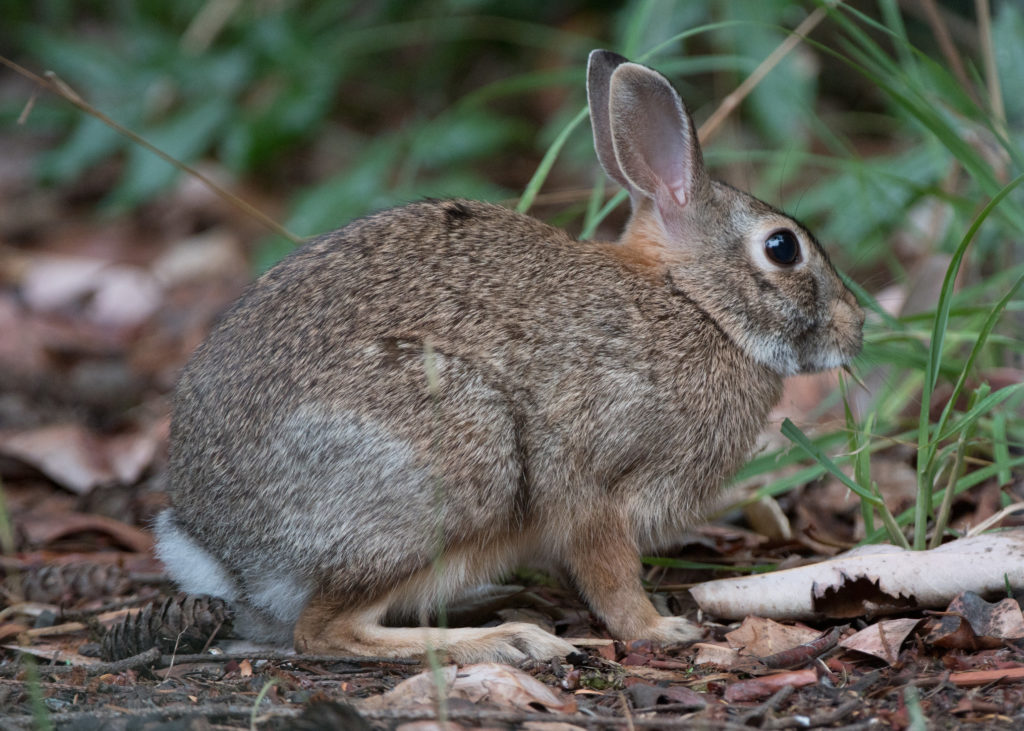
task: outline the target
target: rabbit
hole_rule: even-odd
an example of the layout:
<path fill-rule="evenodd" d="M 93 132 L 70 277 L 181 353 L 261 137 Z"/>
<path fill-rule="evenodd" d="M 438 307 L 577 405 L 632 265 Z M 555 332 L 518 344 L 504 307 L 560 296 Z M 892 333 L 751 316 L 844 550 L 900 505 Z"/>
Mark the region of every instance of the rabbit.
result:
<path fill-rule="evenodd" d="M 425 200 L 367 216 L 303 245 L 253 283 L 198 348 L 181 375 L 174 398 L 169 463 L 170 506 L 156 519 L 157 554 L 184 591 L 220 596 L 235 606 L 237 632 L 257 642 L 291 644 L 300 652 L 413 658 L 434 649 L 461 663 L 559 657 L 575 651 L 570 643 L 528 622 L 444 629 L 424 626 L 431 613 L 461 592 L 534 560 L 558 566 L 614 638 L 684 644 L 700 637 L 700 628 L 684 618 L 659 615 L 642 587 L 640 555 L 676 541 L 744 460 L 781 394 L 783 376 L 844 366 L 859 352 L 864 314 L 814 237 L 799 223 L 763 202 L 709 177 L 690 115 L 666 77 L 611 52 L 596 49 L 588 59 L 587 88 L 596 152 L 606 173 L 629 192 L 633 212 L 619 243 L 584 242 L 533 218 L 485 202 Z"/>

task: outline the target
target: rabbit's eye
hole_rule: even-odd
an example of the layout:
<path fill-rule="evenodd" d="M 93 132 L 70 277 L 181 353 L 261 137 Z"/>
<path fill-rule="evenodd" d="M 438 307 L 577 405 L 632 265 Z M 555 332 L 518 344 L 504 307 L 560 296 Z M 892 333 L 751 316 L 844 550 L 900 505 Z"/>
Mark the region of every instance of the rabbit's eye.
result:
<path fill-rule="evenodd" d="M 765 241 L 764 246 L 767 257 L 774 263 L 780 266 L 791 266 L 800 260 L 800 248 L 798 240 L 793 232 L 784 229 L 772 233 Z"/>

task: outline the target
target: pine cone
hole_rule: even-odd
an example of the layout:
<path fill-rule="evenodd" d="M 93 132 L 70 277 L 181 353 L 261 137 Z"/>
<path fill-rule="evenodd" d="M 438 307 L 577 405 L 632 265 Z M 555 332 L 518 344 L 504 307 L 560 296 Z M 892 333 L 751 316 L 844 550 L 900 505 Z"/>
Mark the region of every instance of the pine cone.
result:
<path fill-rule="evenodd" d="M 26 601 L 54 604 L 67 607 L 79 602 L 128 594 L 131 588 L 131 581 L 127 573 L 118 566 L 111 564 L 77 563 L 76 564 L 43 566 L 23 572 L 20 577 L 21 592 Z M 14 593 L 16 583 L 9 577 L 4 583 L 8 593 Z"/>
<path fill-rule="evenodd" d="M 230 633 L 231 619 L 231 609 L 222 599 L 201 595 L 180 594 L 166 599 L 158 606 L 147 604 L 141 611 L 127 617 L 121 623 L 110 628 L 103 639 L 101 650 L 103 660 L 112 661 L 134 656 L 158 645 L 163 652 L 184 654 L 200 652 L 214 635 L 225 636 Z"/>

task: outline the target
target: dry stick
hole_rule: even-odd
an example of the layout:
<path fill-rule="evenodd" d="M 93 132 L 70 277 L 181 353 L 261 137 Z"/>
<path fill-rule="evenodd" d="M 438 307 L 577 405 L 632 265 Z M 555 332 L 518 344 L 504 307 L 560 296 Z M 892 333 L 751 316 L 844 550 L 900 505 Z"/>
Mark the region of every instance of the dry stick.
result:
<path fill-rule="evenodd" d="M 771 712 L 773 712 L 793 694 L 795 690 L 793 685 L 788 685 L 781 688 L 769 698 L 761 704 L 741 715 L 738 720 L 740 724 L 747 725 L 751 720 L 763 718 Z"/>
<path fill-rule="evenodd" d="M 996 119 L 999 129 L 1005 134 L 1006 116 L 992 40 L 991 16 L 989 0 L 975 0 L 976 13 L 978 20 L 978 30 L 984 65 L 986 84 L 988 91 L 992 114 Z"/>
<path fill-rule="evenodd" d="M 818 25 L 827 15 L 826 6 L 819 6 L 803 20 L 792 33 L 785 38 L 738 87 L 725 98 L 716 110 L 699 128 L 698 135 L 701 143 L 705 143 L 712 138 L 727 117 L 753 90 L 778 63 Z"/>
<path fill-rule="evenodd" d="M 46 72 L 44 77 L 34 73 L 5 57 L 0 54 L 0 63 L 41 87 L 64 99 L 82 111 L 94 117 L 124 136 L 153 153 L 181 171 L 196 178 L 221 198 L 258 221 L 271 230 L 298 245 L 305 240 L 292 233 L 261 211 L 242 199 L 223 188 L 207 176 L 190 166 L 174 158 L 153 145 L 132 131 L 121 125 L 88 103 L 64 82 L 52 72 Z M 26 106 L 32 105 L 34 96 Z"/>
<path fill-rule="evenodd" d="M 961 58 L 956 48 L 949 30 L 938 9 L 934 0 L 922 0 L 921 5 L 941 51 L 954 75 L 967 93 L 975 102 L 980 104 L 973 86 L 966 72 Z"/>
<path fill-rule="evenodd" d="M 195 15 L 181 38 L 181 48 L 189 54 L 197 55 L 203 52 L 209 47 L 241 5 L 241 0 L 208 0 Z"/>
<path fill-rule="evenodd" d="M 975 537 L 988 530 L 1000 522 L 1011 514 L 1024 511 L 1024 502 L 1017 502 L 1007 506 L 978 525 L 968 530 L 965 537 Z"/>
<path fill-rule="evenodd" d="M 146 651 L 133 656 L 112 662 L 104 662 L 86 665 L 39 665 L 38 669 L 41 674 L 59 674 L 70 673 L 76 670 L 83 670 L 87 673 L 95 675 L 116 674 L 131 670 L 139 669 L 152 666 L 159 662 L 162 656 L 159 648 L 153 647 Z"/>
<path fill-rule="evenodd" d="M 788 668 L 805 664 L 814 658 L 835 647 L 847 625 L 834 627 L 828 631 L 823 633 L 816 639 L 793 648 L 760 658 L 760 662 L 770 668 Z"/>

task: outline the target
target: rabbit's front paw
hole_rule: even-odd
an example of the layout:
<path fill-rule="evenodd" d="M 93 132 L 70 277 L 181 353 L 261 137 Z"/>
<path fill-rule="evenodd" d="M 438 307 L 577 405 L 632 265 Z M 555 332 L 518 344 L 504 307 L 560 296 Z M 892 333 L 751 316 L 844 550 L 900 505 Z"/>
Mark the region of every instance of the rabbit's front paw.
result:
<path fill-rule="evenodd" d="M 665 645 L 674 644 L 688 644 L 699 640 L 704 634 L 703 628 L 682 617 L 671 616 L 669 617 L 660 617 L 644 634 L 644 639 L 650 639 Z"/>

